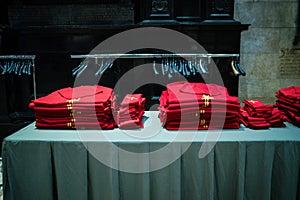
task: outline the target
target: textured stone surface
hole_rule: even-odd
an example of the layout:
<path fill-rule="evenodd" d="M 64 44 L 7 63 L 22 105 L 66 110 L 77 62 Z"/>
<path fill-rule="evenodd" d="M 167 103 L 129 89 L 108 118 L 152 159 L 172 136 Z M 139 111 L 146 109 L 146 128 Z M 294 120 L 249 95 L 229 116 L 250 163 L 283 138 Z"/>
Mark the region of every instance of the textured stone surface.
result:
<path fill-rule="evenodd" d="M 279 42 L 280 35 L 280 31 L 279 29 L 271 28 L 256 28 L 250 27 L 250 29 L 249 30 L 242 33 L 241 42 L 241 52 L 244 53 L 278 53 L 279 45 L 278 40 Z"/>
<path fill-rule="evenodd" d="M 279 50 L 281 51 L 282 48 L 294 48 L 293 42 L 296 34 L 296 28 L 280 28 L 279 31 L 280 31 L 279 36 L 278 42 L 279 44 Z"/>
<path fill-rule="evenodd" d="M 288 79 L 281 79 L 279 80 L 281 88 L 282 87 L 287 87 L 295 85 L 299 85 L 300 87 L 300 81 L 299 77 L 298 79 L 286 78 Z"/>
<path fill-rule="evenodd" d="M 251 77 L 255 78 L 256 77 L 264 76 L 267 79 L 273 79 L 277 78 L 277 74 L 279 73 L 279 68 L 278 61 L 279 63 L 279 58 L 278 54 L 242 54 L 241 61 L 241 65 L 245 70 L 247 73 L 247 77 L 251 78 Z"/>
<path fill-rule="evenodd" d="M 276 99 L 275 94 L 278 89 L 281 88 L 280 83 L 275 79 L 271 79 L 255 78 L 251 78 L 253 79 L 248 79 L 247 83 L 247 87 L 248 95 L 247 94 L 248 99 L 257 99 L 261 100 L 265 103 L 269 103 L 274 104 Z"/>
<path fill-rule="evenodd" d="M 243 23 L 250 23 L 252 27 L 257 27 L 255 28 L 264 27 L 296 27 L 296 19 L 297 13 L 297 8 L 298 2 L 245 2 L 243 3 L 237 3 L 235 9 L 236 13 L 235 15 L 236 19 L 237 19 Z"/>
<path fill-rule="evenodd" d="M 248 99 L 248 93 L 247 82 L 248 78 L 246 77 L 241 77 L 239 80 L 239 100 L 241 103 L 244 99 Z"/>
<path fill-rule="evenodd" d="M 278 75 L 279 78 L 291 78 L 300 79 L 300 49 L 281 49 L 282 55 L 281 53 L 280 60 L 280 67 Z"/>
<path fill-rule="evenodd" d="M 259 99 L 266 103 L 274 104 L 276 99 L 275 94 L 279 89 L 293 85 L 300 85 L 300 80 L 296 73 L 292 74 L 291 71 L 300 71 L 300 50 L 295 50 L 293 43 L 296 32 L 297 13 L 298 1 L 260 0 L 237 0 L 235 6 L 235 19 L 245 23 L 250 23 L 251 25 L 248 31 L 242 32 L 241 43 L 241 65 L 247 73 L 246 77 L 241 77 L 239 84 L 239 98 L 241 102 L 244 99 Z M 285 53 L 283 57 L 283 52 Z"/>

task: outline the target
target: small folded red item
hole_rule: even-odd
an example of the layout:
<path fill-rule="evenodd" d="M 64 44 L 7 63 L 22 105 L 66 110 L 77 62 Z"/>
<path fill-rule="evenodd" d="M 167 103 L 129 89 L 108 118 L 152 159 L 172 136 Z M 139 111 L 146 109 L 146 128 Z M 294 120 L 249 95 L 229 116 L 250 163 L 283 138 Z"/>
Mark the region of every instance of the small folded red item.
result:
<path fill-rule="evenodd" d="M 145 107 L 144 109 L 146 99 L 142 97 L 142 94 L 126 94 L 121 103 L 119 111 L 117 117 L 117 122 L 120 129 L 132 129 L 143 128 L 143 125 L 142 120 L 145 109 Z"/>
<path fill-rule="evenodd" d="M 265 118 L 269 117 L 272 113 L 273 109 L 273 105 L 266 105 L 262 102 L 259 100 L 244 100 L 243 103 L 245 104 L 244 109 L 252 116 L 257 117 L 261 117 Z"/>
<path fill-rule="evenodd" d="M 253 129 L 265 129 L 270 127 L 270 123 L 267 122 L 265 118 L 261 117 L 252 117 L 247 111 L 244 107 L 241 107 L 240 112 L 241 115 L 240 120 L 242 124 L 246 127 Z"/>

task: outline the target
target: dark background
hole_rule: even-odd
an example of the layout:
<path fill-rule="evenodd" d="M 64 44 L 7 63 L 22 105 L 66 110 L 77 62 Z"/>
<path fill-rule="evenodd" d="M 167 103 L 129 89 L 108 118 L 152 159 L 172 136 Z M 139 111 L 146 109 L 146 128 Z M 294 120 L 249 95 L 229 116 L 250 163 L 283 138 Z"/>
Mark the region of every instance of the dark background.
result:
<path fill-rule="evenodd" d="M 176 30 L 186 34 L 194 39 L 210 53 L 240 53 L 240 33 L 248 28 L 248 25 L 243 25 L 233 20 L 234 0 L 147 0 L 143 1 L 133 0 L 4 0 L 0 6 L 0 51 L 1 55 L 16 54 L 36 55 L 35 63 L 36 69 L 37 97 L 43 96 L 61 88 L 74 85 L 74 78 L 71 72 L 80 63 L 81 59 L 71 59 L 70 54 L 87 54 L 98 44 L 110 36 L 132 28 L 148 26 L 164 27 Z M 1 134 L 5 136 L 34 120 L 33 112 L 28 108 L 28 104 L 33 97 L 32 77 L 27 75 L 18 76 L 9 74 L 0 75 L 0 114 Z M 125 60 L 115 63 L 114 67 L 107 72 L 100 83 L 112 87 L 121 75 L 135 65 L 134 63 L 140 63 L 133 60 Z M 238 77 L 233 76 L 227 60 L 214 59 L 222 75 L 225 84 L 231 95 L 238 96 Z M 145 96 L 149 98 L 147 106 L 149 108 L 153 102 L 150 101 L 151 97 L 159 95 L 163 88 L 153 85 L 141 89 Z M 193 81 L 202 81 L 201 77 L 187 77 Z"/>

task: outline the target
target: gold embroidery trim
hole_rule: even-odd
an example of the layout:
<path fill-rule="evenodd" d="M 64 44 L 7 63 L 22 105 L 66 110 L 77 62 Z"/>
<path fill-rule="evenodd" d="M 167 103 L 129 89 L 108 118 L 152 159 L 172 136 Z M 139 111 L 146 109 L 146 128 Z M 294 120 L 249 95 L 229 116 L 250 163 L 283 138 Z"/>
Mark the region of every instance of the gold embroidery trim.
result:
<path fill-rule="evenodd" d="M 197 117 L 202 115 L 200 114 L 205 114 L 205 110 L 199 110 L 199 112 L 194 115 Z"/>
<path fill-rule="evenodd" d="M 71 99 L 66 101 L 66 102 L 71 104 L 75 102 L 79 102 L 80 100 L 80 98 L 76 98 L 78 99 Z"/>
<path fill-rule="evenodd" d="M 254 104 L 258 102 L 259 101 L 254 100 L 251 100 L 247 101 Z"/>
<path fill-rule="evenodd" d="M 67 105 L 67 109 L 70 110 L 72 110 L 72 104 L 68 103 Z"/>
<path fill-rule="evenodd" d="M 76 128 L 75 125 L 72 124 L 72 122 L 68 122 L 67 125 L 67 127 L 74 128 Z"/>
<path fill-rule="evenodd" d="M 128 96 L 126 97 L 130 99 L 130 101 L 132 101 L 138 99 L 138 98 L 132 96 Z"/>
<path fill-rule="evenodd" d="M 206 122 L 205 119 L 201 119 L 199 122 L 199 125 L 202 125 L 200 126 L 205 125 Z"/>
<path fill-rule="evenodd" d="M 204 107 L 208 107 L 210 104 L 210 100 L 214 99 L 214 97 L 212 97 L 209 95 L 202 95 L 202 98 L 201 98 L 204 102 L 203 108 Z"/>

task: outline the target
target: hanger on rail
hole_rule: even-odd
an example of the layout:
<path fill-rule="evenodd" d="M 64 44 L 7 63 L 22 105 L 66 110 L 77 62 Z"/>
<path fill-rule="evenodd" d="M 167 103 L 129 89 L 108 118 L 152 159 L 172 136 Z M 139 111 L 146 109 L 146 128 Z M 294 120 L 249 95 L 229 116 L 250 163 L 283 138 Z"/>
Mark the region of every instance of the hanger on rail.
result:
<path fill-rule="evenodd" d="M 24 75 L 32 75 L 33 83 L 33 92 L 34 98 L 35 100 L 37 96 L 36 87 L 35 68 L 35 55 L 0 55 L 0 64 L 1 74 L 4 75 L 9 74 L 13 74 L 19 76 L 26 74 Z"/>
<path fill-rule="evenodd" d="M 153 71 L 155 75 L 160 75 L 168 77 L 170 79 L 174 77 L 182 75 L 185 76 L 194 76 L 209 73 L 209 66 L 211 63 L 212 57 L 232 57 L 231 67 L 233 71 L 236 76 L 242 75 L 245 76 L 246 74 L 244 70 L 240 66 L 239 58 L 239 54 L 211 54 L 207 53 L 199 54 L 186 54 L 181 54 L 103 54 L 81 55 L 71 55 L 71 58 L 84 58 L 85 60 L 80 63 L 77 67 L 72 70 L 72 73 L 74 76 L 79 75 L 89 66 L 90 59 L 95 59 L 96 66 L 97 68 L 95 74 L 97 76 L 102 74 L 108 69 L 112 67 L 114 59 L 119 58 L 151 58 Z M 99 63 L 99 59 L 101 59 Z"/>
<path fill-rule="evenodd" d="M 239 58 L 237 57 L 232 57 L 231 63 L 231 67 L 233 72 L 235 76 L 239 76 L 240 75 L 244 76 L 246 75 L 245 71 L 241 68 Z"/>
<path fill-rule="evenodd" d="M 113 59 L 109 58 L 101 58 L 99 63 L 99 59 L 97 57 L 95 60 L 96 68 L 96 70 L 95 75 L 97 76 L 102 75 L 105 71 L 113 66 Z M 72 75 L 75 76 L 80 76 L 86 69 L 90 65 L 92 61 L 88 59 L 85 59 L 76 67 L 72 70 Z"/>
<path fill-rule="evenodd" d="M 13 74 L 18 75 L 20 76 L 24 74 L 27 75 L 31 75 L 34 65 L 34 60 L 35 56 L 11 55 L 1 55 L 0 58 L 0 65 L 1 73 L 2 75 L 9 74 Z"/>
<path fill-rule="evenodd" d="M 179 57 L 165 57 L 167 58 L 162 58 L 161 61 L 157 60 L 153 60 L 152 68 L 155 75 L 159 75 L 166 76 L 170 79 L 174 77 L 175 76 L 180 76 L 180 74 L 184 76 L 193 76 L 201 74 L 205 74 L 209 73 L 208 69 L 208 65 L 210 61 L 210 58 L 199 58 L 195 57 L 191 59 L 187 60 L 183 58 Z"/>

